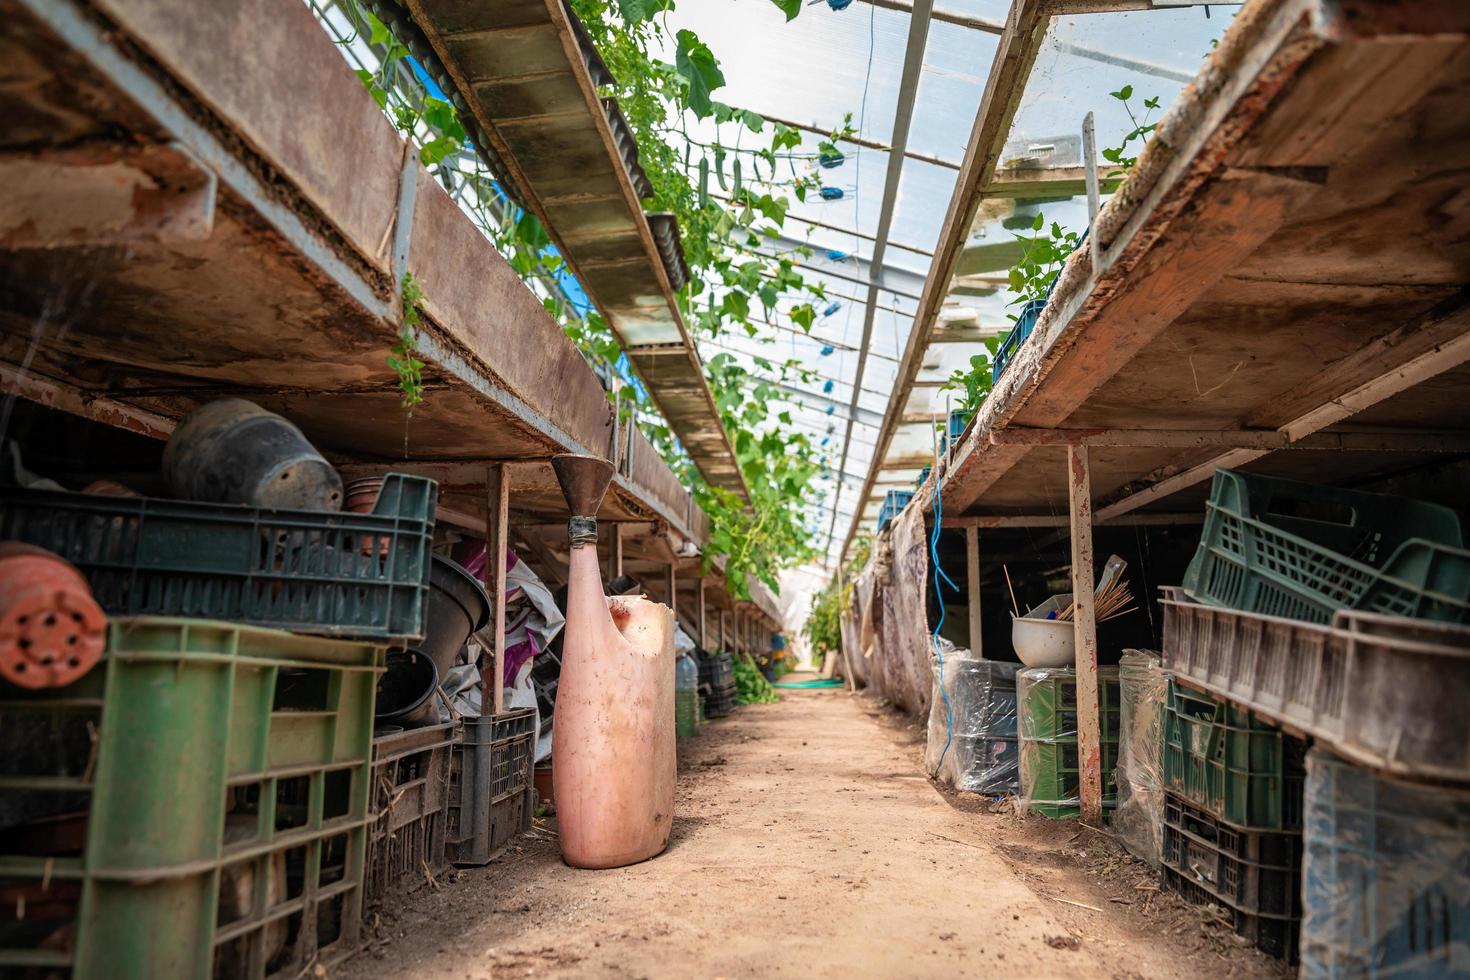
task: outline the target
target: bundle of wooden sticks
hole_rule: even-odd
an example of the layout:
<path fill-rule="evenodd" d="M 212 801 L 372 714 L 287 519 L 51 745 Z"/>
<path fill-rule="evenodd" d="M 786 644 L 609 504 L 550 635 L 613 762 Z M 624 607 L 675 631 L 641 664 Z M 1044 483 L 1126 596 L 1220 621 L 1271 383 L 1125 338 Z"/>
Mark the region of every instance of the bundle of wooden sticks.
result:
<path fill-rule="evenodd" d="M 1108 559 L 1094 592 L 1094 621 L 1101 622 L 1136 610 L 1132 604 L 1134 599 L 1129 589 L 1129 582 L 1121 578 L 1127 563 L 1116 554 Z M 1075 605 L 1073 601 L 1054 617 L 1059 620 L 1069 621 L 1074 617 Z"/>

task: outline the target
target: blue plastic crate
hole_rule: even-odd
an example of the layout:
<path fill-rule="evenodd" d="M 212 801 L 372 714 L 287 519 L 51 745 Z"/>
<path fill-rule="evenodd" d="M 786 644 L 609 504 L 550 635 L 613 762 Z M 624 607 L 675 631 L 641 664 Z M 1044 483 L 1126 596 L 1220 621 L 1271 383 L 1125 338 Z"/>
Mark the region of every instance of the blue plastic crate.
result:
<path fill-rule="evenodd" d="M 1012 328 L 1002 340 L 995 353 L 992 365 L 992 374 L 993 382 L 998 382 L 1003 372 L 1026 339 L 1030 336 L 1046 304 L 1046 300 L 1032 300 L 1022 305 L 1020 315 Z"/>
<path fill-rule="evenodd" d="M 956 410 L 949 413 L 947 423 L 947 434 L 950 442 L 956 442 L 964 432 L 970 418 L 962 411 Z"/>
<path fill-rule="evenodd" d="M 915 495 L 915 491 L 895 490 L 889 490 L 881 507 L 877 521 L 877 529 L 881 532 L 888 523 L 899 515 Z"/>
<path fill-rule="evenodd" d="M 1395 780 L 1346 762 L 1318 748 L 1308 754 L 1305 799 L 1301 976 L 1305 978 L 1426 978 L 1470 975 L 1470 790 Z"/>

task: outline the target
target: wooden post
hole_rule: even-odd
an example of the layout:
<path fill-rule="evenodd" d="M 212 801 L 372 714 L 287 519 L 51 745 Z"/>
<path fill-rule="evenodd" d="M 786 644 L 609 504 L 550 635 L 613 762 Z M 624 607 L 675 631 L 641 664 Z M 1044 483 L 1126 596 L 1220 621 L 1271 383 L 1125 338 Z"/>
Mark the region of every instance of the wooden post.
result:
<path fill-rule="evenodd" d="M 697 620 L 696 627 L 698 636 L 697 643 L 701 649 L 708 649 L 706 625 L 705 579 L 702 575 L 696 577 L 697 601 Z"/>
<path fill-rule="evenodd" d="M 496 463 L 487 468 L 486 525 L 486 565 L 484 583 L 493 608 L 491 624 L 493 645 L 488 668 L 483 654 L 479 665 L 482 679 L 482 715 L 489 704 L 494 714 L 502 713 L 504 705 L 504 679 L 506 591 L 506 551 L 508 540 L 508 506 L 510 485 L 508 469 L 504 463 Z"/>
<path fill-rule="evenodd" d="M 674 613 L 676 627 L 678 623 L 677 600 L 677 565 L 673 561 L 666 565 L 668 600 L 669 607 Z"/>
<path fill-rule="evenodd" d="M 729 610 L 720 610 L 719 617 L 719 645 L 721 650 L 727 652 L 732 652 L 729 643 L 728 622 Z"/>
<path fill-rule="evenodd" d="M 1098 648 L 1096 632 L 1093 568 L 1092 515 L 1088 450 L 1086 446 L 1069 446 L 1068 461 L 1074 625 L 1080 800 L 1081 820 L 1094 826 L 1102 826 L 1102 781 L 1100 769 L 1100 730 L 1098 676 Z"/>
<path fill-rule="evenodd" d="M 608 578 L 609 582 L 623 574 L 623 524 L 619 522 L 612 524 L 609 542 L 609 567 Z"/>
<path fill-rule="evenodd" d="M 967 584 L 969 619 L 969 640 L 971 655 L 976 658 L 982 657 L 981 607 L 978 528 L 966 528 Z"/>

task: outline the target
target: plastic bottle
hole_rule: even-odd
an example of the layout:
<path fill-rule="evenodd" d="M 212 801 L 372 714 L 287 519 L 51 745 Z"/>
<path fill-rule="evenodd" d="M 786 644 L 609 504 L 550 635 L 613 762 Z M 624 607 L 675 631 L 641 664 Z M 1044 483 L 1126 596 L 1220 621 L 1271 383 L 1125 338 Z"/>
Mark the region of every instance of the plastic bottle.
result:
<path fill-rule="evenodd" d="M 682 737 L 691 737 L 698 733 L 698 699 L 699 669 L 691 656 L 680 656 L 677 661 L 676 672 L 675 713 L 677 736 Z"/>

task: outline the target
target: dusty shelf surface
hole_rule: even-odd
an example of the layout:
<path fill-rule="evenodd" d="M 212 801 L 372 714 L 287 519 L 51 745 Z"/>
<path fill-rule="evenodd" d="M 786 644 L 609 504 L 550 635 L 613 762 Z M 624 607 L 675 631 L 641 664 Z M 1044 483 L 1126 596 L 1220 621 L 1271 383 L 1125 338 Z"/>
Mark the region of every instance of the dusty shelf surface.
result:
<path fill-rule="evenodd" d="M 380 910 L 369 948 L 331 973 L 334 978 L 661 976 L 753 977 L 998 975 L 1124 977 L 1280 977 L 1285 968 L 1247 947 L 1197 909 L 1137 885 L 1153 880 L 1140 864 L 1126 860 L 1109 840 L 1072 823 L 992 813 L 974 797 L 945 798 L 922 773 L 923 733 L 866 697 L 839 691 L 784 691 L 781 704 L 743 707 L 732 717 L 710 723 L 682 752 L 673 844 L 660 858 L 627 869 L 577 872 L 561 863 L 555 841 L 543 831 L 523 838 L 498 862 L 421 890 Z"/>

